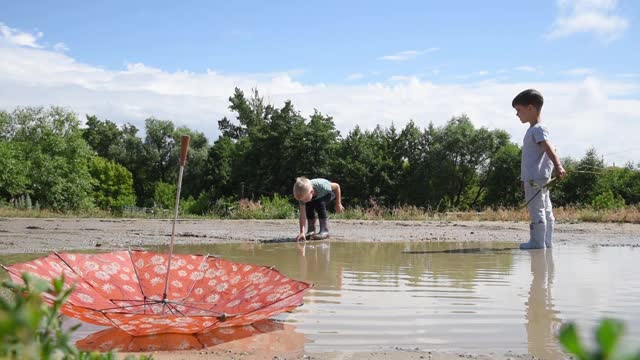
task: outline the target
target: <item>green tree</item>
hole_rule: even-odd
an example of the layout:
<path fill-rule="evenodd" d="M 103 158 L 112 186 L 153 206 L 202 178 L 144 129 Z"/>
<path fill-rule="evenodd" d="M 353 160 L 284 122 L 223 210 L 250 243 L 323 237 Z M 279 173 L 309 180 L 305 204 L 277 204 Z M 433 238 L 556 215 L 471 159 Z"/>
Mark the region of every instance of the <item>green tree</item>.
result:
<path fill-rule="evenodd" d="M 86 128 L 82 130 L 82 135 L 85 140 L 97 155 L 112 161 L 117 161 L 121 160 L 123 148 L 124 132 L 113 122 L 109 120 L 100 121 L 95 115 L 86 115 Z"/>
<path fill-rule="evenodd" d="M 332 117 L 326 116 L 316 110 L 310 117 L 309 121 L 297 138 L 291 138 L 291 150 L 289 163 L 298 167 L 295 171 L 294 176 L 299 175 L 304 175 L 308 177 L 334 177 L 331 169 L 331 165 L 336 155 L 340 138 L 340 135 L 336 128 Z"/>
<path fill-rule="evenodd" d="M 15 109 L 8 117 L 8 124 L 3 127 L 10 130 L 7 136 L 13 144 L 12 151 L 16 152 L 18 159 L 28 159 L 28 162 L 22 161 L 28 173 L 28 185 L 25 192 L 30 193 L 34 201 L 38 201 L 42 206 L 57 210 L 86 208 L 91 206 L 91 177 L 88 170 L 88 165 L 90 158 L 90 150 L 82 136 L 82 132 L 79 127 L 80 123 L 74 113 L 59 107 L 53 107 L 46 109 L 39 107 L 28 107 Z"/>
<path fill-rule="evenodd" d="M 592 148 L 588 150 L 583 158 L 577 162 L 570 160 L 565 161 L 564 163 L 568 176 L 560 182 L 552 192 L 552 197 L 560 205 L 579 205 L 590 204 L 598 194 L 597 187 L 600 178 L 604 173 L 604 163 L 601 158 L 597 153 L 595 149 Z"/>
<path fill-rule="evenodd" d="M 520 182 L 520 173 L 521 149 L 515 144 L 509 143 L 499 149 L 490 161 L 490 168 L 487 179 L 486 196 L 483 203 L 485 206 L 514 207 L 519 205 L 523 198 Z"/>
<path fill-rule="evenodd" d="M 443 201 L 451 207 L 456 208 L 476 205 L 485 188 L 490 160 L 500 148 L 508 143 L 508 136 L 502 131 L 490 131 L 485 128 L 476 129 L 467 116 L 463 115 L 451 119 L 446 125 L 435 133 L 432 158 L 439 160 L 432 174 L 436 187 L 444 191 Z"/>
<path fill-rule="evenodd" d="M 634 168 L 633 164 L 629 163 L 624 167 L 620 168 L 614 167 L 605 168 L 602 173 L 598 178 L 594 191 L 597 194 L 602 194 L 608 191 L 610 191 L 618 197 L 622 198 L 626 204 L 636 204 L 640 203 L 640 168 Z"/>
<path fill-rule="evenodd" d="M 239 163 L 239 157 L 236 150 L 239 146 L 233 139 L 228 136 L 222 135 L 214 142 L 213 146 L 209 149 L 207 167 L 207 180 L 211 187 L 211 197 L 216 199 L 233 193 L 233 176 L 232 172 L 234 164 Z"/>
<path fill-rule="evenodd" d="M 207 177 L 207 165 L 209 153 L 209 143 L 204 133 L 192 130 L 185 126 L 182 126 L 175 129 L 173 136 L 173 141 L 175 145 L 173 149 L 169 163 L 170 167 L 178 168 L 181 146 L 181 137 L 184 135 L 190 135 L 190 145 L 188 153 L 187 162 L 184 170 L 181 194 L 181 198 L 187 198 L 191 196 L 197 198 L 203 192 L 207 192 L 210 188 Z M 172 182 L 178 178 L 171 178 Z"/>
<path fill-rule="evenodd" d="M 172 180 L 172 169 L 174 173 L 176 171 L 172 168 L 171 157 L 173 149 L 175 145 L 174 132 L 174 124 L 170 121 L 160 120 L 153 118 L 149 118 L 145 120 L 145 126 L 146 134 L 144 142 L 144 147 L 146 158 L 150 165 L 153 172 L 158 176 L 160 181 L 165 182 Z"/>
<path fill-rule="evenodd" d="M 158 182 L 155 187 L 154 198 L 154 203 L 156 207 L 160 207 L 164 209 L 172 209 L 175 207 L 176 189 L 176 185 L 162 182 Z"/>
<path fill-rule="evenodd" d="M 365 205 L 371 200 L 385 204 L 389 204 L 395 199 L 390 191 L 395 188 L 402 165 L 401 161 L 394 162 L 392 154 L 393 145 L 396 141 L 397 136 L 394 130 L 385 130 L 378 126 L 372 131 L 362 131 L 357 125 L 341 142 L 333 166 L 336 177 L 340 182 L 346 197 L 352 199 L 346 204 L 359 205 Z"/>
<path fill-rule="evenodd" d="M 158 181 L 154 177 L 153 165 L 147 159 L 145 147 L 141 138 L 137 136 L 138 130 L 135 126 L 127 124 L 122 127 L 123 139 L 122 152 L 116 161 L 126 167 L 133 174 L 134 188 L 138 205 L 143 206 L 152 206 L 155 186 L 153 181 Z"/>
<path fill-rule="evenodd" d="M 209 159 L 207 169 L 212 186 L 212 196 L 237 195 L 243 183 L 248 196 L 261 196 L 275 193 L 289 194 L 295 177 L 301 175 L 332 178 L 330 162 L 334 155 L 339 135 L 331 118 L 316 111 L 307 122 L 290 101 L 286 101 L 281 109 L 266 104 L 255 89 L 248 98 L 237 88 L 230 100 L 229 109 L 236 114 L 236 119 L 232 121 L 225 117 L 218 122 L 221 135 L 209 151 Z"/>
<path fill-rule="evenodd" d="M 399 136 L 399 151 L 401 155 L 403 172 L 399 190 L 398 189 L 401 203 L 424 207 L 437 207 L 439 201 L 442 197 L 440 190 L 435 187 L 435 181 L 436 177 L 432 175 L 439 161 L 433 158 L 432 148 L 434 145 L 434 139 L 437 131 L 431 122 L 422 132 L 411 120 L 401 132 Z"/>
<path fill-rule="evenodd" d="M 0 169 L 3 169 L 0 173 L 0 197 L 7 199 L 12 199 L 18 196 L 29 193 L 29 171 L 30 163 L 25 154 L 14 141 L 0 140 Z"/>
<path fill-rule="evenodd" d="M 93 195 L 95 204 L 99 207 L 105 209 L 112 209 L 119 210 L 126 206 L 130 206 L 135 205 L 136 198 L 133 188 L 133 178 L 131 172 L 121 165 L 98 156 L 94 156 L 91 163 L 89 171 L 94 180 L 93 187 Z"/>
<path fill-rule="evenodd" d="M 95 115 L 87 116 L 86 127 L 83 131 L 83 137 L 91 147 L 94 154 L 122 165 L 132 173 L 133 177 L 133 183 L 138 205 L 142 206 L 146 205 L 150 206 L 153 202 L 154 182 L 158 180 L 152 178 L 156 174 L 141 138 L 138 137 L 138 129 L 134 126 L 130 124 L 125 124 L 119 127 L 114 123 L 109 120 L 99 120 Z"/>

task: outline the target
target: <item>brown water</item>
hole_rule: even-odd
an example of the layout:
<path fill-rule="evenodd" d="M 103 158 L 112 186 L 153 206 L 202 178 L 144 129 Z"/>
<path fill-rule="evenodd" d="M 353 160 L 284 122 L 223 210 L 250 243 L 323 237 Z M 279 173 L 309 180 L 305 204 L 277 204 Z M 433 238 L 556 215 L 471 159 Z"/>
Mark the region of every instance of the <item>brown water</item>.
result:
<path fill-rule="evenodd" d="M 315 287 L 306 295 L 304 305 L 292 313 L 280 315 L 277 319 L 291 325 L 308 340 L 303 349 L 308 352 L 410 349 L 488 353 L 494 351 L 527 352 L 546 359 L 561 358 L 562 354 L 554 337 L 561 323 L 574 319 L 585 332 L 591 330 L 601 317 L 612 317 L 624 320 L 628 328 L 627 340 L 635 344 L 640 343 L 640 277 L 636 271 L 640 248 L 624 247 L 590 247 L 575 245 L 559 246 L 552 250 L 519 251 L 514 243 L 385 243 L 310 242 L 304 247 L 291 243 L 269 244 L 224 244 L 178 247 L 177 252 L 188 253 L 215 254 L 230 260 L 273 266 L 290 277 L 314 283 Z M 27 260 L 35 255 L 0 256 L 0 262 L 7 263 Z M 86 336 L 94 328 L 85 328 L 78 336 Z"/>

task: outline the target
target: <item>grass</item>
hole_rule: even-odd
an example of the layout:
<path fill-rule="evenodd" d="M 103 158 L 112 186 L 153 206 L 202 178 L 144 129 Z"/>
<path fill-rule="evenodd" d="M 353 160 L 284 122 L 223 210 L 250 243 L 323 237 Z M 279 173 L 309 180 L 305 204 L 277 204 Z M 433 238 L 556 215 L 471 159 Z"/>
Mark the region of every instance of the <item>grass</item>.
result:
<path fill-rule="evenodd" d="M 466 211 L 438 212 L 411 206 L 402 206 L 390 208 L 374 204 L 373 206 L 348 208 L 343 214 L 331 214 L 332 218 L 339 219 L 362 220 L 401 220 L 434 221 L 530 221 L 526 209 L 487 209 L 483 211 Z M 223 211 L 212 211 L 206 215 L 180 214 L 180 219 L 294 219 L 297 215 L 297 209 L 283 198 L 273 200 L 265 199 L 258 201 L 245 200 L 228 204 Z M 113 213 L 97 209 L 81 211 L 57 212 L 44 209 L 38 210 L 17 209 L 8 207 L 0 207 L 0 217 L 9 218 L 15 217 L 38 218 L 129 218 L 152 219 L 169 219 L 173 217 L 171 211 Z M 554 213 L 557 220 L 561 222 L 635 223 L 640 225 L 640 206 L 629 206 L 620 209 L 602 210 L 596 210 L 590 207 L 581 207 L 555 208 Z"/>
<path fill-rule="evenodd" d="M 439 221 L 529 221 L 529 216 L 526 209 L 487 209 L 483 211 L 471 211 L 437 212 L 424 210 L 411 206 L 391 208 L 358 208 L 350 209 L 341 214 L 335 215 L 334 218 L 343 219 L 388 220 L 414 220 Z M 567 208 L 554 208 L 554 215 L 559 222 L 589 222 L 612 223 L 633 223 L 640 224 L 640 209 L 636 207 L 630 207 L 614 210 L 595 210 L 591 207 L 579 208 L 571 207 Z"/>

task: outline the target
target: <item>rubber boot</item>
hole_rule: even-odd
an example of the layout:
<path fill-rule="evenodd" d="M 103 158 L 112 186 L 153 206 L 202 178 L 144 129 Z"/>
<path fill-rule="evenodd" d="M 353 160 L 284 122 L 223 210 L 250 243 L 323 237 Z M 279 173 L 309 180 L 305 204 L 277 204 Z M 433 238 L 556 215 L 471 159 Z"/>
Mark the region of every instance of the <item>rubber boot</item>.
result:
<path fill-rule="evenodd" d="M 307 219 L 308 227 L 305 237 L 307 239 L 309 239 L 316 234 L 315 227 L 315 219 Z"/>
<path fill-rule="evenodd" d="M 547 221 L 546 225 L 545 240 L 545 247 L 548 248 L 552 248 L 553 246 L 553 239 L 554 225 L 554 221 Z"/>
<path fill-rule="evenodd" d="M 520 244 L 520 250 L 539 249 L 545 249 L 545 243 L 546 223 L 538 223 L 536 224 L 530 224 L 530 239 L 528 242 Z"/>
<path fill-rule="evenodd" d="M 319 219 L 320 230 L 318 234 L 314 235 L 313 239 L 320 240 L 326 239 L 330 237 L 329 236 L 328 219 Z"/>

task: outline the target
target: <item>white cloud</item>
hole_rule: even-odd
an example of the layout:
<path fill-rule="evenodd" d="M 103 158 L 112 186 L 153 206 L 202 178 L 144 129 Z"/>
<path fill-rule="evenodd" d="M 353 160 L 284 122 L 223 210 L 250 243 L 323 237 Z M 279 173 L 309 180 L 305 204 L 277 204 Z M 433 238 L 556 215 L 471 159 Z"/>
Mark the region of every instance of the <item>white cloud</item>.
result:
<path fill-rule="evenodd" d="M 611 41 L 622 35 L 626 31 L 629 26 L 629 20 L 619 14 L 617 0 L 558 0 L 558 15 L 548 36 L 551 38 L 557 38 L 566 37 L 578 33 L 593 33 L 603 41 Z"/>
<path fill-rule="evenodd" d="M 540 71 L 539 70 L 539 68 L 534 66 L 522 65 L 524 66 L 518 66 L 513 69 L 519 71 L 524 72 L 531 72 L 531 73 Z"/>
<path fill-rule="evenodd" d="M 412 80 L 415 79 L 417 80 L 417 77 L 413 76 L 399 75 L 393 75 L 388 78 L 388 81 L 393 82 L 407 82 Z"/>
<path fill-rule="evenodd" d="M 616 76 L 620 78 L 624 78 L 631 79 L 640 77 L 640 74 L 632 73 L 623 73 L 621 74 L 617 74 Z"/>
<path fill-rule="evenodd" d="M 489 73 L 489 71 L 485 70 L 482 70 L 467 74 L 459 75 L 454 76 L 454 78 L 459 79 L 467 79 L 481 77 L 487 76 Z"/>
<path fill-rule="evenodd" d="M 637 147 L 635 138 L 627 135 L 640 133 L 640 124 L 637 120 L 637 110 L 640 106 L 639 83 L 632 79 L 609 80 L 591 76 L 580 80 L 573 79 L 551 82 L 525 82 L 469 81 L 462 83 L 435 83 L 416 76 L 398 76 L 390 78 L 388 82 L 361 84 L 306 84 L 296 80 L 294 73 L 285 72 L 265 74 L 220 74 L 210 70 L 203 73 L 184 71 L 170 72 L 138 63 L 132 63 L 119 70 L 106 69 L 79 62 L 67 54 L 26 45 L 21 47 L 0 44 L 0 109 L 11 110 L 17 106 L 58 105 L 74 110 L 84 119 L 84 114 L 94 114 L 121 124 L 129 122 L 142 129 L 145 118 L 152 116 L 172 120 L 178 125 L 185 125 L 204 132 L 211 141 L 218 137 L 217 122 L 221 117 L 230 115 L 228 98 L 237 86 L 246 92 L 256 87 L 268 101 L 280 107 L 287 98 L 306 116 L 316 109 L 333 117 L 339 130 L 344 134 L 356 125 L 370 129 L 379 124 L 386 126 L 393 122 L 400 128 L 412 119 L 423 128 L 430 122 L 442 126 L 451 116 L 467 113 L 476 125 L 504 129 L 510 133 L 514 142 L 519 142 L 525 129 L 518 121 L 511 106 L 512 97 L 525 88 L 536 87 L 545 95 L 546 103 L 542 114 L 551 131 L 552 140 L 561 156 L 580 157 L 589 146 L 594 146 L 603 153 L 613 153 L 621 149 Z M 619 153 L 607 160 L 621 162 L 638 158 L 632 154 Z"/>
<path fill-rule="evenodd" d="M 589 68 L 575 68 L 567 70 L 561 72 L 566 75 L 577 76 L 581 76 L 590 75 L 594 73 L 595 72 L 593 69 Z"/>
<path fill-rule="evenodd" d="M 364 78 L 364 74 L 360 73 L 354 73 L 347 76 L 346 79 L 348 81 L 358 80 Z"/>
<path fill-rule="evenodd" d="M 409 51 L 404 51 L 396 53 L 392 55 L 386 55 L 379 58 L 379 60 L 401 61 L 405 61 L 416 57 L 419 53 L 418 51 L 412 50 L 407 50 Z"/>
<path fill-rule="evenodd" d="M 0 23 L 0 42 L 4 42 L 12 45 L 23 46 L 34 48 L 38 48 L 43 47 L 37 43 L 38 39 L 44 35 L 40 32 L 33 34 L 21 31 L 10 27 L 1 22 Z"/>
<path fill-rule="evenodd" d="M 55 44 L 54 43 L 53 49 L 54 51 L 63 52 L 69 51 L 69 49 L 67 45 L 64 43 L 60 42 Z"/>
<path fill-rule="evenodd" d="M 398 52 L 394 54 L 390 55 L 386 55 L 379 58 L 377 60 L 400 61 L 405 61 L 416 57 L 421 54 L 427 53 L 434 52 L 439 50 L 439 48 L 434 47 L 424 50 L 410 50 Z"/>

